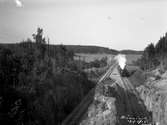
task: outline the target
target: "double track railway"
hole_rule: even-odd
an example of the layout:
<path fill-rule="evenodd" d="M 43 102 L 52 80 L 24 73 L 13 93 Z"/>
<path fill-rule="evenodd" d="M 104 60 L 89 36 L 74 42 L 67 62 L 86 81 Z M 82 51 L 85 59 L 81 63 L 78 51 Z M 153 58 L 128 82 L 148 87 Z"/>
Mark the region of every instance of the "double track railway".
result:
<path fill-rule="evenodd" d="M 101 91 L 97 89 L 100 89 L 102 85 L 103 87 L 104 82 L 107 78 L 111 78 L 113 81 L 117 81 L 115 82 L 111 82 L 111 84 L 113 83 L 117 83 L 123 90 L 124 91 L 123 93 L 124 95 L 122 96 L 126 98 L 122 99 L 125 100 L 127 105 L 124 106 L 124 108 L 128 108 L 126 109 L 130 111 L 131 112 L 133 112 L 137 113 L 137 111 L 136 107 L 137 107 L 141 110 L 145 112 L 146 108 L 145 110 L 144 104 L 140 98 L 138 93 L 132 84 L 126 76 L 122 77 L 122 76 L 118 68 L 118 63 L 115 62 L 113 65 L 111 65 L 107 71 L 101 78 L 98 82 L 95 88 L 92 89 L 85 97 L 81 102 L 74 110 L 62 123 L 62 125 L 79 125 L 81 121 L 82 121 L 84 117 L 86 117 L 89 106 L 93 103 L 95 94 L 96 93 L 94 92 Z M 134 95 L 135 97 L 135 98 L 137 102 L 134 102 Z M 133 96 L 130 94 L 133 93 Z M 140 104 L 137 103 L 139 102 L 140 100 Z M 121 100 L 120 102 L 122 102 Z"/>

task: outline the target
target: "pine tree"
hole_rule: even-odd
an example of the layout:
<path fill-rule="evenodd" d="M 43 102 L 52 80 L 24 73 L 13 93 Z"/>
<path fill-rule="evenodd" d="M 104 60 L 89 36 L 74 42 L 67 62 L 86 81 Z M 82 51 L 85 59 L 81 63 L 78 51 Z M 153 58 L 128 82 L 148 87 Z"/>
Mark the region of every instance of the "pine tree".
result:
<path fill-rule="evenodd" d="M 35 40 L 36 46 L 37 44 L 37 49 L 39 49 L 40 53 L 40 57 L 43 58 L 44 58 L 46 50 L 46 41 L 44 37 L 43 36 L 43 29 L 41 28 L 37 28 L 37 33 L 32 35 L 34 40 Z"/>
<path fill-rule="evenodd" d="M 155 65 L 155 51 L 154 44 L 150 43 L 152 44 L 150 44 L 146 47 L 144 51 L 143 56 L 144 59 L 142 60 L 146 60 L 143 62 L 146 63 L 146 69 L 150 69 L 154 67 Z"/>
<path fill-rule="evenodd" d="M 166 52 L 165 48 L 166 50 L 165 45 L 166 47 L 165 42 L 165 37 L 161 37 L 159 41 L 158 42 L 155 47 L 156 51 L 156 55 L 157 57 L 160 61 L 161 70 L 162 69 L 164 69 L 164 64 L 165 50 Z"/>

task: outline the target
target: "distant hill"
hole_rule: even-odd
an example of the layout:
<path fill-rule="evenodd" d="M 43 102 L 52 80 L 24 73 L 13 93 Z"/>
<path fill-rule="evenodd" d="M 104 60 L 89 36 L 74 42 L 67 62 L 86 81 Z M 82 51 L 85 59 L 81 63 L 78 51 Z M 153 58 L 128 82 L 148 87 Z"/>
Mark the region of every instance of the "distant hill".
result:
<path fill-rule="evenodd" d="M 76 53 L 93 53 L 91 54 L 99 53 L 103 53 L 112 54 L 110 53 L 115 54 L 116 54 L 119 52 L 116 50 L 103 47 L 95 46 L 88 46 L 74 45 L 65 45 L 68 50 L 73 50 L 75 54 Z"/>
<path fill-rule="evenodd" d="M 143 51 L 130 50 L 121 50 L 120 53 L 127 54 L 137 54 L 142 55 Z"/>
<path fill-rule="evenodd" d="M 119 51 L 114 49 L 110 49 L 106 47 L 95 46 L 91 46 L 75 45 L 64 45 L 67 49 L 74 52 L 75 53 L 88 53 L 90 54 L 103 53 L 115 55 L 119 53 L 124 54 L 131 54 L 138 55 L 142 55 L 143 51 L 129 50 L 123 50 Z M 7 46 L 14 47 L 18 44 L 0 44 L 0 46 Z M 60 45 L 50 45 L 52 49 L 56 48 Z"/>
<path fill-rule="evenodd" d="M 93 54 L 98 53 L 104 53 L 111 54 L 115 55 L 119 53 L 126 54 L 136 54 L 140 55 L 144 52 L 142 51 L 128 50 L 123 50 L 119 51 L 114 49 L 110 49 L 106 47 L 94 46 L 88 46 L 74 45 L 65 45 L 68 50 L 71 50 L 75 52 L 73 53 L 89 53 Z"/>

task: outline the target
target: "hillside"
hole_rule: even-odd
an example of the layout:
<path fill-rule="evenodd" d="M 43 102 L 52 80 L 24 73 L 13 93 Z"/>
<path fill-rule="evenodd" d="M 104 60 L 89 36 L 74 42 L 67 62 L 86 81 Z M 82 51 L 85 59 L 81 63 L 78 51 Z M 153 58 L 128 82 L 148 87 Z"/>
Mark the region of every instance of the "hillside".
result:
<path fill-rule="evenodd" d="M 88 53 L 90 54 L 103 53 L 115 55 L 119 53 L 125 54 L 129 54 L 140 55 L 144 52 L 143 51 L 129 50 L 121 50 L 121 51 L 113 49 L 110 49 L 106 47 L 94 46 L 90 46 L 74 45 L 63 45 L 68 49 L 66 50 L 73 51 L 75 53 Z M 13 47 L 17 44 L 0 44 L 0 46 L 9 46 Z M 50 47 L 51 49 L 58 48 L 59 45 L 50 45 Z"/>
<path fill-rule="evenodd" d="M 98 53 L 104 53 L 111 54 L 115 55 L 119 53 L 126 54 L 139 54 L 139 55 L 143 53 L 143 51 L 129 50 L 121 50 L 121 51 L 113 49 L 110 49 L 106 47 L 94 46 L 88 46 L 74 45 L 65 45 L 67 49 L 75 51 L 73 52 L 76 53 L 93 53 L 91 54 Z"/>
<path fill-rule="evenodd" d="M 95 46 L 88 46 L 74 45 L 65 45 L 67 49 L 75 51 L 73 52 L 76 53 L 103 53 L 114 54 L 114 55 L 118 53 L 118 51 L 116 50 L 103 47 Z"/>
<path fill-rule="evenodd" d="M 0 44 L 0 108 L 0 123 L 4 125 L 60 125 L 67 115 L 69 115 L 72 111 L 80 102 L 89 91 L 94 87 L 94 83 L 88 79 L 87 75 L 78 67 L 78 62 L 73 59 L 74 54 L 61 45 L 57 46 L 48 46 L 45 40 L 42 35 L 42 29 L 38 28 L 36 34 L 34 34 L 34 43 L 30 40 L 15 44 Z"/>
<path fill-rule="evenodd" d="M 121 50 L 120 53 L 127 54 L 129 54 L 140 55 L 144 52 L 142 51 L 130 50 Z"/>

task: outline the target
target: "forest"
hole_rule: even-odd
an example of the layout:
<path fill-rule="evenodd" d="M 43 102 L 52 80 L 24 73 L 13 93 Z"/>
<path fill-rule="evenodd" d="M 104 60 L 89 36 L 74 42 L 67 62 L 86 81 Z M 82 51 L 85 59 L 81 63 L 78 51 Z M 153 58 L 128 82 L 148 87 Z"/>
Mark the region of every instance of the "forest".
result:
<path fill-rule="evenodd" d="M 160 37 L 160 38 L 156 44 L 151 43 L 145 48 L 141 58 L 135 62 L 134 63 L 139 66 L 140 66 L 141 69 L 146 70 L 151 70 L 156 68 L 159 67 L 162 71 L 167 69 L 167 32 L 164 36 Z"/>
<path fill-rule="evenodd" d="M 91 54 L 104 53 L 109 54 L 116 55 L 120 53 L 125 54 L 131 54 L 135 55 L 137 54 L 139 55 L 143 53 L 143 51 L 129 50 L 122 50 L 118 51 L 120 50 L 111 49 L 106 47 L 94 46 L 90 46 L 76 45 L 65 45 L 65 47 L 69 50 L 73 50 L 74 53 L 87 53 Z"/>
<path fill-rule="evenodd" d="M 77 106 L 86 94 L 94 87 L 94 83 L 88 80 L 87 76 L 82 70 L 79 66 L 77 61 L 74 60 L 74 52 L 67 49 L 64 45 L 60 45 L 56 47 L 50 46 L 49 42 L 43 35 L 43 28 L 37 28 L 37 32 L 32 35 L 33 39 L 28 38 L 28 39 L 16 44 L 6 44 L 0 46 L 0 123 L 6 125 L 59 125 L 65 119 L 67 115 L 71 113 L 73 109 Z"/>

